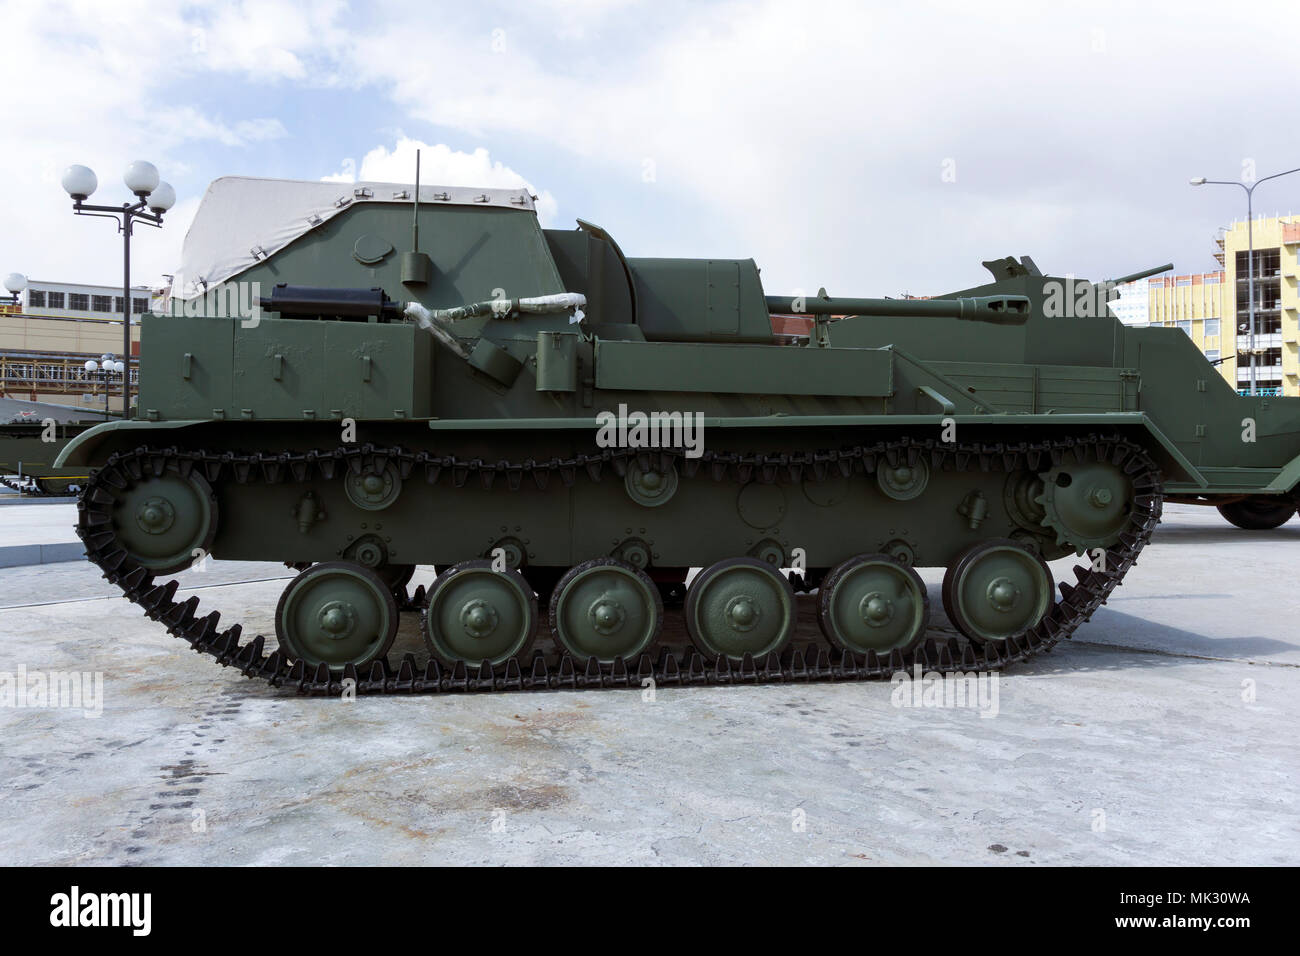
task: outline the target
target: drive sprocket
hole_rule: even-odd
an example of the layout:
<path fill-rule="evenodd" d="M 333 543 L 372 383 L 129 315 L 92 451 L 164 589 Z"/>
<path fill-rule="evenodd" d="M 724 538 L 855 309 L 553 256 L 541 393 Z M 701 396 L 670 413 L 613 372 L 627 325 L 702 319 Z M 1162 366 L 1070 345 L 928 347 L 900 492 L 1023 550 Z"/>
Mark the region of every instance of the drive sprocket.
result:
<path fill-rule="evenodd" d="M 1033 500 L 1043 508 L 1042 525 L 1055 533 L 1057 544 L 1073 548 L 1078 555 L 1097 548 L 1107 548 L 1117 543 L 1122 532 L 1129 526 L 1134 494 L 1133 482 L 1120 467 L 1105 461 L 1060 463 L 1040 475 L 1044 490 Z"/>

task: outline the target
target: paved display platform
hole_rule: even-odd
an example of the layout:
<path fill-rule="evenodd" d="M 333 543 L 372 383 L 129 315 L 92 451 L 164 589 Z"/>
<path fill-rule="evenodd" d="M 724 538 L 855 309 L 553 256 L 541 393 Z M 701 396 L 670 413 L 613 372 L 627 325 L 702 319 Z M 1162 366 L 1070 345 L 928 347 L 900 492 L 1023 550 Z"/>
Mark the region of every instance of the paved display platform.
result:
<path fill-rule="evenodd" d="M 0 568 L 84 560 L 84 549 L 74 530 L 77 517 L 76 498 L 44 498 L 23 496 L 4 487 L 0 499 Z"/>
<path fill-rule="evenodd" d="M 1001 674 L 981 707 L 928 706 L 906 686 L 872 683 L 659 689 L 649 701 L 640 690 L 308 700 L 252 682 L 193 653 L 125 601 L 84 562 L 0 570 L 0 673 L 88 673 L 91 702 L 79 708 L 0 707 L 6 773 L 0 811 L 0 844 L 9 862 L 40 864 L 514 863 L 1175 864 L 1295 864 L 1299 862 L 1300 599 L 1290 577 L 1300 550 L 1300 519 L 1272 532 L 1241 532 L 1209 509 L 1175 505 L 1124 585 L 1075 637 L 1050 654 Z M 248 632 L 273 633 L 272 612 L 289 573 L 281 565 L 218 562 L 181 580 Z M 417 617 L 409 614 L 395 651 L 418 647 Z M 932 606 L 941 628 L 940 574 L 929 572 Z"/>

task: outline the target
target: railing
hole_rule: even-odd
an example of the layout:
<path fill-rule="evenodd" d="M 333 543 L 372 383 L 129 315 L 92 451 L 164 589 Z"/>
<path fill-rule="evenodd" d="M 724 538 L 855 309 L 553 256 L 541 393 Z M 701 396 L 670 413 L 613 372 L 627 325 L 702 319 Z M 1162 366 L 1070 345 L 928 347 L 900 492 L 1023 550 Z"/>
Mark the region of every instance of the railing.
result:
<path fill-rule="evenodd" d="M 78 394 L 89 392 L 102 395 L 105 387 L 113 394 L 121 394 L 121 377 L 112 377 L 106 384 L 99 373 L 87 373 L 83 364 L 89 359 L 99 360 L 100 355 L 38 355 L 27 353 L 0 353 L 0 393 L 35 392 L 66 394 Z M 138 384 L 138 368 L 133 366 L 131 370 L 132 384 Z"/>

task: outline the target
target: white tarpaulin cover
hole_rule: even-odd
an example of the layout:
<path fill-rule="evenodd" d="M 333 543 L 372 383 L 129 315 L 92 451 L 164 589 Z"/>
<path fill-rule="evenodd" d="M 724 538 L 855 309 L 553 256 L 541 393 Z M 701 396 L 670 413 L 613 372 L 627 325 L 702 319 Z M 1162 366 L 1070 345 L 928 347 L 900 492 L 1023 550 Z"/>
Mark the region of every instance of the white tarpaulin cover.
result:
<path fill-rule="evenodd" d="M 173 294 L 187 299 L 269 257 L 299 237 L 358 202 L 413 203 L 413 185 L 369 182 L 339 183 L 228 176 L 210 183 L 184 241 L 181 267 L 173 285 Z M 421 185 L 420 205 L 489 205 L 534 211 L 533 198 L 525 187 L 513 190 Z"/>

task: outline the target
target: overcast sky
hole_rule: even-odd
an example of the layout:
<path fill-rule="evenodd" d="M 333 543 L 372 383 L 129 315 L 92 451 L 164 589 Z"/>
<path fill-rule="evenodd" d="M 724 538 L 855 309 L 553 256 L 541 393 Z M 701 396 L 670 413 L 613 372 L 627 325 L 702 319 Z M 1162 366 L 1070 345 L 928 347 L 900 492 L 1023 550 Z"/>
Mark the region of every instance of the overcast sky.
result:
<path fill-rule="evenodd" d="M 58 182 L 64 165 L 83 162 L 99 173 L 98 203 L 127 200 L 120 172 L 133 158 L 152 160 L 181 197 L 163 230 L 141 229 L 133 246 L 136 281 L 154 283 L 177 266 L 185 230 L 207 183 L 220 175 L 411 179 L 414 145 L 423 143 L 426 184 L 531 186 L 546 225 L 569 228 L 577 216 L 605 226 L 630 256 L 753 257 L 771 294 L 826 288 L 839 295 L 929 294 L 985 282 L 981 259 L 1029 253 L 1046 272 L 1104 278 L 1171 260 L 1181 272 L 1211 270 L 1214 229 L 1245 213 L 1239 188 L 1187 186 L 1191 175 L 1230 180 L 1300 167 L 1300 50 L 1295 2 L 1256 2 L 1244 11 L 1220 2 L 708 3 L 531 0 L 527 3 L 341 2 L 36 3 L 0 1 L 0 94 L 5 100 L 0 172 L 8 188 L 0 237 L 0 270 L 47 280 L 121 282 L 120 246 L 108 221 L 75 218 Z M 1256 211 L 1300 213 L 1299 174 L 1259 187 Z"/>

